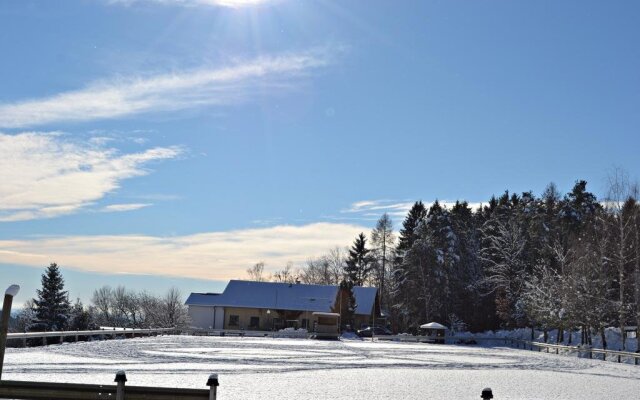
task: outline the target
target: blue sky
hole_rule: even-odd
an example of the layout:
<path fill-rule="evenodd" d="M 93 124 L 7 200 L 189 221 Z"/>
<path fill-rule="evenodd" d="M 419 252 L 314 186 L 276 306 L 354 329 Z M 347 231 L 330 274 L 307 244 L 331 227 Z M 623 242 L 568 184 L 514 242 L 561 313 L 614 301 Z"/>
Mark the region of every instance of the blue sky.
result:
<path fill-rule="evenodd" d="M 28 1 L 0 2 L 0 217 L 0 281 L 23 284 L 22 300 L 32 296 L 44 267 L 53 260 L 62 265 L 72 297 L 88 299 L 93 288 L 106 284 L 161 291 L 174 283 L 184 291 L 220 290 L 228 279 L 241 277 L 251 264 L 264 260 L 271 271 L 290 261 L 298 265 L 336 245 L 348 245 L 360 230 L 368 231 L 378 216 L 387 210 L 398 224 L 411 201 L 456 200 L 481 202 L 505 190 L 541 192 L 551 180 L 566 192 L 576 179 L 586 179 L 595 193 L 602 195 L 607 172 L 616 165 L 637 178 L 640 117 L 640 28 L 637 23 L 640 4 L 634 1 L 464 1 L 128 0 Z"/>

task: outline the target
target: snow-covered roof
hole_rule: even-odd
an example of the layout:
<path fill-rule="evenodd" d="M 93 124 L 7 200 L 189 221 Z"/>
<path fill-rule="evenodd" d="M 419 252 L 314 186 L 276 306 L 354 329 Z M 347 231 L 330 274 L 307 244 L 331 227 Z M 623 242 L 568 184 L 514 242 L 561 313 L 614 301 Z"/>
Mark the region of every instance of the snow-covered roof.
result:
<path fill-rule="evenodd" d="M 213 306 L 291 310 L 300 310 L 316 312 L 332 312 L 337 298 L 339 286 L 321 285 L 294 284 L 271 282 L 259 282 L 253 281 L 231 280 L 222 294 L 206 293 L 191 293 L 185 304 L 195 306 Z M 370 287 L 353 287 L 357 306 L 354 314 L 365 315 L 371 314 L 376 296 L 377 289 Z"/>
<path fill-rule="evenodd" d="M 214 295 L 192 293 L 186 301 L 186 305 L 218 306 L 248 308 L 259 308 L 289 310 L 297 310 L 331 312 L 337 296 L 338 287 L 334 286 L 279 283 L 273 282 L 263 282 L 231 280 L 222 294 Z"/>
<path fill-rule="evenodd" d="M 432 323 L 427 323 L 420 326 L 421 329 L 447 329 L 447 327 L 443 325 L 436 322 L 430 322 Z"/>
<path fill-rule="evenodd" d="M 354 286 L 353 291 L 357 306 L 355 312 L 356 315 L 371 315 L 372 313 L 377 291 L 376 287 L 366 287 Z"/>
<path fill-rule="evenodd" d="M 195 305 L 210 306 L 212 301 L 214 301 L 214 296 L 220 296 L 220 293 L 191 293 L 186 301 L 185 305 Z"/>

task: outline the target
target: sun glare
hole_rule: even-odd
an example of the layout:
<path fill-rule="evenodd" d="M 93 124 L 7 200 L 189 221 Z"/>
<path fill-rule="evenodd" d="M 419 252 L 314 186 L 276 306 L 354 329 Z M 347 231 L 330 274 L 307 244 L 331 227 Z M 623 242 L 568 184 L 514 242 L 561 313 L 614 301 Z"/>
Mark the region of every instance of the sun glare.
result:
<path fill-rule="evenodd" d="M 263 4 L 274 0 L 202 0 L 203 3 L 205 3 L 233 8 L 237 8 L 253 6 Z"/>

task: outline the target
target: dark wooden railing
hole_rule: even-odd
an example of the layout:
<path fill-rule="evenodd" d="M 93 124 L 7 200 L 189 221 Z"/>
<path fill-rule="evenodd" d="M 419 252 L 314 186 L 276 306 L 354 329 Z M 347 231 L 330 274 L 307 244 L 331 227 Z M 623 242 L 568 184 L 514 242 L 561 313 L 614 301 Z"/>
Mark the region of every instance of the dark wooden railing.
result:
<path fill-rule="evenodd" d="M 210 386 L 210 390 L 202 389 L 168 388 L 159 387 L 125 386 L 126 378 L 125 373 L 121 371 L 116 374 L 115 385 L 82 384 L 43 382 L 17 381 L 10 381 L 4 380 L 0 381 L 0 399 L 56 400 L 106 399 L 119 400 L 144 400 L 216 400 L 218 382 L 217 375 L 211 375 L 206 384 Z"/>

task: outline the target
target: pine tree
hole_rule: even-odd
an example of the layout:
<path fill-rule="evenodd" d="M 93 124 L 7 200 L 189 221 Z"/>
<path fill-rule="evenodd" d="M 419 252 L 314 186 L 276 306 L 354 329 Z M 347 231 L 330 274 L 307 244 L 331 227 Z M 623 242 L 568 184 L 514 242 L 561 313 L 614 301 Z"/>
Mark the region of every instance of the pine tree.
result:
<path fill-rule="evenodd" d="M 391 274 L 391 284 L 390 293 L 392 306 L 390 310 L 392 323 L 397 330 L 404 330 L 408 327 L 410 320 L 416 319 L 415 312 L 411 308 L 411 303 L 415 300 L 414 296 L 415 292 L 414 288 L 417 283 L 409 268 L 405 260 L 407 253 L 411 248 L 419 236 L 417 230 L 418 226 L 422 224 L 426 218 L 427 211 L 422 201 L 416 201 L 409 211 L 403 222 L 403 226 L 400 230 L 397 245 L 395 251 L 393 270 Z"/>
<path fill-rule="evenodd" d="M 45 325 L 48 330 L 61 330 L 65 328 L 68 322 L 70 311 L 70 304 L 68 298 L 68 292 L 64 290 L 64 280 L 56 263 L 51 263 L 41 278 L 42 288 L 37 290 L 37 299 L 34 299 L 36 310 L 36 316 L 39 321 Z"/>
<path fill-rule="evenodd" d="M 409 211 L 403 223 L 403 226 L 400 232 L 397 248 L 396 249 L 399 257 L 403 257 L 405 252 L 410 249 L 417 237 L 416 229 L 421 222 L 426 218 L 427 211 L 424 205 L 421 201 L 417 201 Z"/>
<path fill-rule="evenodd" d="M 366 246 L 366 238 L 364 233 L 360 233 L 354 242 L 349 252 L 349 256 L 346 262 L 345 273 L 347 280 L 355 286 L 362 286 L 369 281 L 373 266 L 373 258 Z"/>
<path fill-rule="evenodd" d="M 339 301 L 338 301 L 340 309 L 339 310 L 341 321 L 342 327 L 349 325 L 353 330 L 354 326 L 354 315 L 357 305 L 353 289 L 354 286 L 352 282 L 347 279 L 343 279 L 340 283 L 339 297 Z"/>

